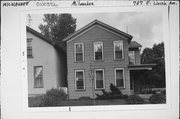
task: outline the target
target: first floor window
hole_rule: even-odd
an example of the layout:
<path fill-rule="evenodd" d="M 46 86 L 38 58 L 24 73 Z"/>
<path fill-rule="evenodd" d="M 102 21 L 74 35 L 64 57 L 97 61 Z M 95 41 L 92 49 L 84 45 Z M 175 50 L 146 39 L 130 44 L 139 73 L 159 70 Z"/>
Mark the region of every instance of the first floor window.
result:
<path fill-rule="evenodd" d="M 115 84 L 117 87 L 124 88 L 125 87 L 124 84 L 124 69 L 120 68 L 116 68 L 118 69 L 115 69 Z"/>
<path fill-rule="evenodd" d="M 96 69 L 95 72 L 95 88 L 98 89 L 103 89 L 104 87 L 104 70 L 102 69 Z"/>
<path fill-rule="evenodd" d="M 76 90 L 84 90 L 85 89 L 84 82 L 84 70 L 75 70 L 75 80 Z"/>
<path fill-rule="evenodd" d="M 32 38 L 28 38 L 27 41 L 27 55 L 28 59 L 29 57 L 33 57 L 32 50 Z"/>
<path fill-rule="evenodd" d="M 34 87 L 37 88 L 42 88 L 43 86 L 43 67 L 41 66 L 35 66 L 34 69 Z"/>

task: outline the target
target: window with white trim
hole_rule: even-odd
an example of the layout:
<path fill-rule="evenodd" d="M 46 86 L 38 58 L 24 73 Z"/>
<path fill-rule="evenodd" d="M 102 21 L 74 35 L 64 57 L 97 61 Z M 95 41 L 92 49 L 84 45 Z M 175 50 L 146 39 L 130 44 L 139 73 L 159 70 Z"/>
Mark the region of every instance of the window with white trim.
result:
<path fill-rule="evenodd" d="M 99 61 L 103 60 L 103 42 L 94 42 L 94 59 L 95 61 Z"/>
<path fill-rule="evenodd" d="M 95 69 L 95 89 L 104 89 L 104 69 Z"/>
<path fill-rule="evenodd" d="M 125 88 L 125 82 L 124 73 L 124 69 L 122 68 L 116 68 L 115 71 L 115 84 L 116 86 L 121 88 Z"/>
<path fill-rule="evenodd" d="M 43 88 L 43 66 L 35 66 L 34 69 L 34 87 L 37 88 Z"/>
<path fill-rule="evenodd" d="M 82 43 L 76 43 L 74 44 L 75 54 L 75 62 L 80 62 L 84 61 L 84 44 Z"/>
<path fill-rule="evenodd" d="M 133 51 L 129 51 L 129 64 L 135 64 L 135 52 Z"/>
<path fill-rule="evenodd" d="M 114 60 L 119 60 L 123 59 L 123 41 L 122 40 L 120 41 L 114 41 Z"/>
<path fill-rule="evenodd" d="M 78 90 L 85 90 L 85 86 L 84 77 L 84 70 L 75 70 L 75 89 Z"/>
<path fill-rule="evenodd" d="M 27 38 L 27 56 L 28 58 L 32 58 L 33 57 L 32 48 L 32 38 Z"/>

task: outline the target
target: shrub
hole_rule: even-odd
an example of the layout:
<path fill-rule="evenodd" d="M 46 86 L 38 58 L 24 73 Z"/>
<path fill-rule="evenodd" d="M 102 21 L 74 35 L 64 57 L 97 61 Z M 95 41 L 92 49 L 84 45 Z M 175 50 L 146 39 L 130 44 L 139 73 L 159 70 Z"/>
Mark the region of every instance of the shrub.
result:
<path fill-rule="evenodd" d="M 119 88 L 111 83 L 110 85 L 110 89 L 113 94 L 122 94 Z"/>
<path fill-rule="evenodd" d="M 59 101 L 64 100 L 68 99 L 67 98 L 67 93 L 66 95 L 62 89 L 58 90 L 60 89 L 55 89 L 51 88 L 53 89 L 48 90 L 44 96 L 43 95 L 42 104 L 40 105 L 45 106 L 57 106 L 59 102 Z"/>
<path fill-rule="evenodd" d="M 28 99 L 29 107 L 42 107 L 43 105 L 42 100 L 44 96 L 42 95 L 38 95 L 40 96 L 30 97 Z"/>
<path fill-rule="evenodd" d="M 77 100 L 92 100 L 92 98 L 87 96 L 83 96 L 85 97 L 81 97 Z"/>
<path fill-rule="evenodd" d="M 110 86 L 111 94 L 111 98 L 114 99 L 119 99 L 124 98 L 122 99 L 129 97 L 126 95 L 122 94 L 122 93 L 119 88 L 111 83 Z"/>
<path fill-rule="evenodd" d="M 104 90 L 102 90 L 103 95 L 102 93 L 102 95 L 96 94 L 97 98 L 96 97 L 97 100 L 110 99 L 122 99 L 127 98 L 127 95 L 123 95 L 118 87 L 117 87 L 112 84 L 110 84 L 110 88 L 111 92 L 107 92 Z"/>
<path fill-rule="evenodd" d="M 149 101 L 153 104 L 158 104 L 165 103 L 166 102 L 166 98 L 165 93 L 162 93 L 158 94 L 153 94 L 149 99 Z"/>
<path fill-rule="evenodd" d="M 144 101 L 140 96 L 136 95 L 130 95 L 132 96 L 128 96 L 127 101 L 128 104 L 144 104 L 145 102 Z"/>
<path fill-rule="evenodd" d="M 103 95 L 102 93 L 102 95 L 96 94 L 97 97 L 96 98 L 97 100 L 110 99 L 111 99 L 111 94 L 110 93 L 105 91 L 106 90 L 102 90 Z"/>

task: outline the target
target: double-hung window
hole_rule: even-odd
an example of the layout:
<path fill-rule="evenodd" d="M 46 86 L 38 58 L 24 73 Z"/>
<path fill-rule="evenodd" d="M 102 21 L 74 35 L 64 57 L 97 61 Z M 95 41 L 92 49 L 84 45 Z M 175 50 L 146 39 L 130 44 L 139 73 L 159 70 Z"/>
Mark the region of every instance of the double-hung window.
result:
<path fill-rule="evenodd" d="M 84 61 L 84 44 L 82 43 L 76 43 L 74 44 L 75 56 L 75 62 L 80 62 Z"/>
<path fill-rule="evenodd" d="M 34 69 L 34 87 L 37 88 L 43 88 L 43 66 L 35 66 Z"/>
<path fill-rule="evenodd" d="M 103 42 L 94 42 L 94 59 L 95 61 L 99 61 L 103 60 Z"/>
<path fill-rule="evenodd" d="M 32 48 L 32 38 L 28 38 L 27 41 L 27 57 L 29 58 L 33 57 Z"/>
<path fill-rule="evenodd" d="M 120 41 L 114 41 L 114 60 L 119 60 L 123 59 L 124 55 L 123 57 L 123 41 L 122 40 Z"/>
<path fill-rule="evenodd" d="M 121 88 L 125 88 L 125 83 L 124 72 L 124 68 L 116 68 L 115 71 L 115 84 L 116 86 Z"/>
<path fill-rule="evenodd" d="M 78 90 L 85 90 L 85 86 L 84 77 L 84 70 L 75 70 L 75 89 Z"/>
<path fill-rule="evenodd" d="M 135 64 L 135 55 L 134 51 L 129 51 L 129 64 Z"/>
<path fill-rule="evenodd" d="M 104 89 L 104 69 L 95 69 L 95 89 Z"/>

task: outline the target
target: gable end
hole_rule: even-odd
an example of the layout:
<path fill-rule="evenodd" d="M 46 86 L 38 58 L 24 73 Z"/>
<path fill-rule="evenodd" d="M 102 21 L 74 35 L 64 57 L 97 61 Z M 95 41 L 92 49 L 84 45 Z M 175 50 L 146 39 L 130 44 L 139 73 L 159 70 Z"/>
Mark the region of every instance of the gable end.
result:
<path fill-rule="evenodd" d="M 68 43 L 69 42 L 70 42 L 76 37 L 83 34 L 89 30 L 93 28 L 92 27 L 96 26 L 97 25 L 107 30 L 112 32 L 113 33 L 117 35 L 117 34 L 121 36 L 127 37 L 129 44 L 132 38 L 132 36 L 115 28 L 112 27 L 104 23 L 97 20 L 94 20 L 94 21 L 85 26 L 69 36 L 62 40 Z"/>

